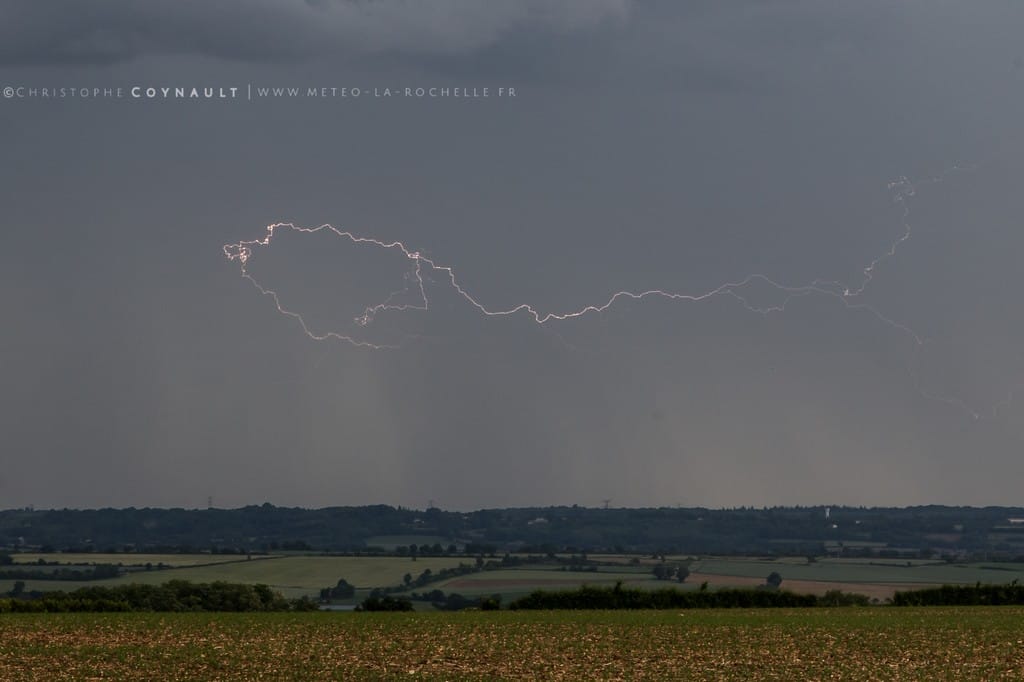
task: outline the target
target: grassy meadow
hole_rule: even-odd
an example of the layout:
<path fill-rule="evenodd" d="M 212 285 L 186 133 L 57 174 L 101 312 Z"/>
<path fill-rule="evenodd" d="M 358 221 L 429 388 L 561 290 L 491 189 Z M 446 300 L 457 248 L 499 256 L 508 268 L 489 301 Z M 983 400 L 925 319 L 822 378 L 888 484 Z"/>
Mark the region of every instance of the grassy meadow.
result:
<path fill-rule="evenodd" d="M 820 559 L 809 564 L 806 560 L 792 561 L 751 560 L 727 558 L 697 560 L 689 567 L 695 572 L 716 575 L 762 578 L 772 571 L 777 571 L 785 578 L 792 580 L 861 583 L 925 583 L 932 584 L 953 583 L 972 584 L 976 582 L 991 583 L 1004 583 L 1017 579 L 1024 582 L 1024 564 L 1000 563 L 965 563 L 888 561 L 875 559 L 849 560 Z"/>
<path fill-rule="evenodd" d="M 226 614 L 9 614 L 0 619 L 0 680 L 252 680 L 256 679 L 563 680 L 1016 680 L 1024 678 L 1023 608 L 1013 607 L 931 608 L 889 608 L 801 609 L 713 611 L 540 612 Z"/>
<path fill-rule="evenodd" d="M 108 564 L 120 564 L 127 567 L 144 567 L 147 563 L 156 566 L 160 564 L 174 568 L 238 562 L 246 560 L 246 555 L 228 554 L 198 553 L 193 554 L 177 553 L 158 554 L 154 553 L 76 553 L 66 552 L 54 553 L 20 552 L 13 555 L 16 565 L 35 564 L 40 560 L 72 565 Z M 276 558 L 283 554 L 270 554 L 268 555 L 253 555 L 253 559 Z"/>
<path fill-rule="evenodd" d="M 691 574 L 685 584 L 655 580 L 651 570 L 659 559 L 618 555 L 595 555 L 588 558 L 603 563 L 596 571 L 570 571 L 553 564 L 531 564 L 485 571 L 432 582 L 414 590 L 422 592 L 438 589 L 471 597 L 500 593 L 506 602 L 537 589 L 573 589 L 583 584 L 612 585 L 619 580 L 630 587 L 653 588 L 672 586 L 691 590 L 706 582 L 712 588 L 761 585 L 768 574 L 777 570 L 783 577 L 782 587 L 791 591 L 819 594 L 835 589 L 864 594 L 883 602 L 897 591 L 944 584 L 1008 583 L 1015 579 L 1024 584 L 1024 564 L 820 558 L 810 563 L 805 557 L 766 559 L 735 557 L 699 558 L 667 557 L 668 564 L 688 564 Z M 463 563 L 474 564 L 474 557 L 458 556 L 408 558 L 392 556 L 325 556 L 296 554 L 252 555 L 251 561 L 242 555 L 180 554 L 16 554 L 17 566 L 33 567 L 38 558 L 79 566 L 95 563 L 119 563 L 134 569 L 125 576 L 97 581 L 25 580 L 27 590 L 71 590 L 84 586 L 134 583 L 157 584 L 176 579 L 198 582 L 222 581 L 269 585 L 287 597 L 318 596 L 321 588 L 333 586 L 341 577 L 358 588 L 357 598 L 365 597 L 371 588 L 401 585 L 406 572 L 415 578 L 427 568 L 434 572 Z M 137 570 L 147 563 L 172 567 L 164 570 Z M 15 580 L 0 580 L 0 593 L 11 589 Z"/>
<path fill-rule="evenodd" d="M 210 561 L 211 555 L 172 555 L 154 555 L 154 565 L 161 561 L 169 566 L 173 557 L 178 556 L 178 567 L 168 570 L 136 571 L 120 577 L 97 581 L 63 581 L 25 580 L 27 590 L 59 590 L 68 591 L 82 587 L 131 583 L 158 584 L 177 579 L 198 582 L 220 581 L 268 585 L 287 597 L 318 596 L 321 588 L 335 585 L 340 577 L 357 587 L 367 590 L 373 587 L 399 585 L 407 572 L 416 575 L 428 568 L 434 571 L 464 563 L 472 563 L 474 559 L 463 557 L 426 557 L 415 560 L 399 557 L 345 557 L 302 555 L 264 557 L 255 554 L 250 561 L 245 556 L 215 555 L 213 560 L 228 558 L 216 563 L 201 563 L 202 557 Z M 117 555 L 80 555 L 94 562 L 135 562 L 135 554 Z M 0 592 L 10 590 L 14 580 L 0 580 Z M 45 555 L 49 561 L 63 560 L 66 554 Z"/>
<path fill-rule="evenodd" d="M 796 592 L 821 595 L 830 590 L 859 593 L 882 602 L 891 597 L 898 590 L 908 590 L 944 584 L 1008 583 L 1016 579 L 1024 584 L 1024 564 L 951 564 L 944 562 L 915 562 L 868 559 L 852 560 L 823 558 L 809 563 L 805 558 L 763 559 L 735 557 L 689 560 L 690 575 L 684 584 L 655 580 L 650 569 L 659 561 L 645 559 L 635 564 L 633 558 L 605 556 L 591 558 L 615 564 L 600 566 L 597 572 L 562 571 L 552 565 L 512 567 L 460 576 L 430 584 L 429 588 L 471 597 L 500 593 L 506 601 L 538 589 L 572 589 L 581 585 L 612 585 L 621 580 L 626 586 L 653 589 L 672 586 L 678 589 L 696 589 L 706 581 L 711 589 L 727 587 L 752 587 L 763 584 L 766 577 L 775 570 L 783 576 L 782 588 Z M 668 558 L 667 563 L 686 563 L 686 557 Z"/>

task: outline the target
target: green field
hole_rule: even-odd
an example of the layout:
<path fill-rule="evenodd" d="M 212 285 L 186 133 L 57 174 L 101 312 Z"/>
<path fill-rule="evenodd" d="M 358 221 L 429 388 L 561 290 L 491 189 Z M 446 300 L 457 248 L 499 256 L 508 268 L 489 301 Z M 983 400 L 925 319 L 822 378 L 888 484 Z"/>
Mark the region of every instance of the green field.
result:
<path fill-rule="evenodd" d="M 335 585 L 341 577 L 360 589 L 401 584 L 405 572 L 415 576 L 428 568 L 434 571 L 472 561 L 463 557 L 419 558 L 415 561 L 399 557 L 359 557 L 293 556 L 269 558 L 254 557 L 251 561 L 242 560 L 231 563 L 186 567 L 167 570 L 135 572 L 115 579 L 88 582 L 25 580 L 27 590 L 60 590 L 69 591 L 83 586 L 110 585 L 129 583 L 158 584 L 177 579 L 199 582 L 222 581 L 269 585 L 287 597 L 318 596 L 321 588 Z M 0 591 L 11 590 L 14 580 L 0 580 Z"/>
<path fill-rule="evenodd" d="M 865 559 L 856 560 L 823 558 L 809 564 L 805 558 L 762 559 L 750 558 L 703 558 L 688 562 L 694 577 L 682 585 L 672 581 L 655 581 L 651 572 L 656 559 L 603 555 L 599 560 L 612 564 L 599 566 L 597 571 L 566 571 L 556 564 L 534 564 L 480 572 L 435 582 L 413 589 L 422 593 L 436 589 L 469 597 L 499 593 L 506 601 L 538 589 L 573 589 L 583 584 L 610 585 L 620 580 L 630 586 L 653 588 L 673 586 L 690 590 L 706 580 L 712 588 L 760 583 L 774 570 L 783 576 L 783 587 L 800 592 L 822 593 L 830 588 L 861 592 L 882 601 L 892 596 L 893 590 L 948 583 L 1008 583 L 1015 579 L 1024 582 L 1024 564 L 954 564 L 935 562 Z M 267 584 L 288 597 L 318 596 L 321 588 L 335 585 L 341 577 L 361 590 L 357 596 L 363 598 L 370 588 L 400 585 L 406 572 L 415 578 L 427 568 L 434 572 L 474 561 L 473 557 L 386 557 L 382 556 L 340 557 L 310 555 L 253 555 L 251 561 L 240 555 L 196 555 L 68 554 L 17 555 L 19 563 L 41 557 L 81 565 L 89 563 L 121 563 L 128 567 L 148 563 L 177 566 L 166 570 L 138 570 L 114 579 L 98 581 L 25 580 L 27 591 L 70 590 L 85 586 L 133 583 L 159 584 L 174 579 L 202 582 L 220 581 Z M 12 589 L 15 580 L 0 580 L 0 593 Z M 669 558 L 668 564 L 684 564 L 686 557 Z"/>
<path fill-rule="evenodd" d="M 149 563 L 155 566 L 162 563 L 166 566 L 177 567 L 236 562 L 247 560 L 245 555 L 201 553 L 193 554 L 99 553 L 23 553 L 19 552 L 12 555 L 16 565 L 35 564 L 41 559 L 46 562 L 57 562 L 61 564 L 86 565 L 93 564 L 112 564 L 130 567 L 144 566 Z M 279 555 L 254 555 L 254 558 L 266 558 Z"/>
<path fill-rule="evenodd" d="M 13 681 L 107 679 L 127 680 L 380 679 L 449 680 L 814 680 L 1024 680 L 1024 643 L 1020 629 L 1024 608 L 995 607 L 907 609 L 879 608 L 737 611 L 529 612 L 481 612 L 410 614 L 76 614 L 6 615 L 0 618 L 0 679 Z"/>
<path fill-rule="evenodd" d="M 842 560 L 820 559 L 814 563 L 786 561 L 754 560 L 723 558 L 698 560 L 692 563 L 690 569 L 695 572 L 723 575 L 763 578 L 773 571 L 778 571 L 784 579 L 857 583 L 919 583 L 936 584 L 951 583 L 972 584 L 976 582 L 989 583 L 1007 583 L 1016 579 L 1024 582 L 1024 565 L 1003 563 L 950 564 L 943 562 L 908 562 L 877 560 Z"/>
<path fill-rule="evenodd" d="M 604 555 L 599 560 L 615 562 L 616 566 L 601 566 L 598 572 L 558 571 L 556 566 L 528 566 L 476 573 L 432 584 L 427 588 L 459 593 L 469 597 L 500 593 L 508 600 L 538 589 L 571 589 L 583 584 L 610 585 L 620 580 L 628 586 L 647 588 L 674 587 L 678 589 L 695 589 L 704 579 L 714 588 L 737 584 L 729 578 L 749 579 L 751 583 L 761 583 L 773 570 L 783 575 L 783 586 L 795 591 L 821 593 L 829 589 L 859 592 L 884 600 L 896 589 L 915 589 L 923 585 L 988 583 L 1005 584 L 1016 579 L 1024 583 L 1024 564 L 949 564 L 945 562 L 915 562 L 869 559 L 821 559 L 809 564 L 805 558 L 785 558 L 777 560 L 764 560 L 749 558 L 709 558 L 689 561 L 689 568 L 697 578 L 684 583 L 654 580 L 651 570 L 656 560 L 642 559 L 640 565 L 634 565 L 631 557 Z M 669 564 L 686 562 L 686 557 L 668 558 Z"/>

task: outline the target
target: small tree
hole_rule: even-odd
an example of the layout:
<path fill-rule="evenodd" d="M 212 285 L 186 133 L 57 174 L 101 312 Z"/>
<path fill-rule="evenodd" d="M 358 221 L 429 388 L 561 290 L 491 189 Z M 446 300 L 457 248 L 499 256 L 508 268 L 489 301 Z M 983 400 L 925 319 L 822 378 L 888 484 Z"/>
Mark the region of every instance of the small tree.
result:
<path fill-rule="evenodd" d="M 777 572 L 773 570 L 766 579 L 766 585 L 772 588 L 777 589 L 779 588 L 783 580 L 781 575 Z"/>
<path fill-rule="evenodd" d="M 677 572 L 677 579 L 679 583 L 684 583 L 690 574 L 690 569 L 686 566 L 679 566 Z"/>
<path fill-rule="evenodd" d="M 410 611 L 414 610 L 411 601 L 403 597 L 386 596 L 380 597 L 369 597 L 356 607 L 356 611 Z"/>
<path fill-rule="evenodd" d="M 355 587 L 347 582 L 344 578 L 340 578 L 335 587 L 330 589 L 330 597 L 332 598 L 345 599 L 353 597 L 355 593 Z"/>

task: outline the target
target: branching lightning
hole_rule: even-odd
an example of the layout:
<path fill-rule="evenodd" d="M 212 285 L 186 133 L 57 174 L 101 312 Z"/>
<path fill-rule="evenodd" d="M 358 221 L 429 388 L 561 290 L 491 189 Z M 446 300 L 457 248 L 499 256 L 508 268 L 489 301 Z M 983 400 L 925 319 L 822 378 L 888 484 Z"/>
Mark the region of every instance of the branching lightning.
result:
<path fill-rule="evenodd" d="M 437 277 L 446 282 L 454 292 L 484 317 L 526 316 L 540 326 L 605 312 L 620 301 L 658 298 L 682 302 L 697 303 L 721 296 L 731 296 L 748 311 L 762 315 L 784 312 L 790 300 L 813 295 L 830 297 L 849 310 L 866 313 L 909 339 L 914 347 L 908 362 L 908 371 L 922 397 L 955 406 L 976 419 L 995 416 L 1014 399 L 1013 390 L 1003 401 L 983 411 L 958 398 L 927 390 L 922 384 L 918 367 L 921 353 L 928 340 L 909 326 L 884 314 L 875 307 L 860 300 L 881 267 L 896 256 L 898 251 L 912 237 L 911 202 L 922 186 L 944 182 L 951 174 L 976 171 L 977 165 L 952 167 L 940 174 L 915 182 L 904 176 L 890 183 L 888 188 L 901 212 L 899 235 L 881 253 L 860 270 L 859 282 L 845 284 L 838 281 L 817 280 L 801 285 L 785 284 L 760 273 L 753 273 L 735 281 L 726 282 L 706 291 L 690 293 L 654 289 L 639 291 L 624 290 L 615 292 L 602 302 L 591 304 L 577 310 L 543 313 L 531 304 L 523 302 L 506 309 L 490 309 L 470 293 L 459 280 L 453 266 L 443 265 L 398 241 L 390 241 L 363 236 L 325 224 L 315 227 L 303 227 L 285 222 L 270 224 L 262 238 L 223 245 L 224 256 L 239 264 L 242 275 L 262 294 L 272 300 L 279 313 L 295 319 L 308 337 L 317 341 L 336 340 L 358 347 L 378 350 L 399 348 L 401 344 L 376 343 L 356 334 L 335 331 L 315 332 L 300 313 L 285 308 L 277 292 L 260 284 L 249 271 L 249 264 L 257 249 L 270 247 L 277 233 L 288 231 L 301 234 L 329 233 L 355 244 L 401 253 L 409 262 L 405 288 L 392 292 L 383 302 L 367 306 L 353 321 L 356 328 L 365 329 L 382 313 L 428 312 L 431 306 L 427 283 Z M 753 305 L 744 294 L 744 290 L 755 283 L 763 284 L 783 295 L 780 303 L 764 306 Z M 415 300 L 410 303 L 394 302 L 409 295 Z"/>

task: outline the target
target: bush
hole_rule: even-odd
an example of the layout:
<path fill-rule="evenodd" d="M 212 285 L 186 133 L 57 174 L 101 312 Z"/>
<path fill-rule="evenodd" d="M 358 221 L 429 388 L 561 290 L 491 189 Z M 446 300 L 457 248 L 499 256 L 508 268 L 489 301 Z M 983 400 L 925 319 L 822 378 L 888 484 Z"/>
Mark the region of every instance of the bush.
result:
<path fill-rule="evenodd" d="M 321 599 L 325 601 L 332 599 L 347 599 L 352 598 L 355 594 L 355 587 L 349 583 L 344 578 L 340 578 L 337 582 L 336 586 L 321 590 Z"/>
<path fill-rule="evenodd" d="M 836 607 L 843 606 L 867 606 L 870 602 L 868 596 L 861 594 L 849 593 L 845 593 L 840 590 L 829 590 L 822 596 L 817 599 L 820 606 L 832 606 Z"/>
<path fill-rule="evenodd" d="M 379 597 L 373 596 L 369 597 L 356 607 L 356 611 L 414 611 L 412 603 L 409 599 L 401 597 L 393 597 L 389 595 Z"/>

